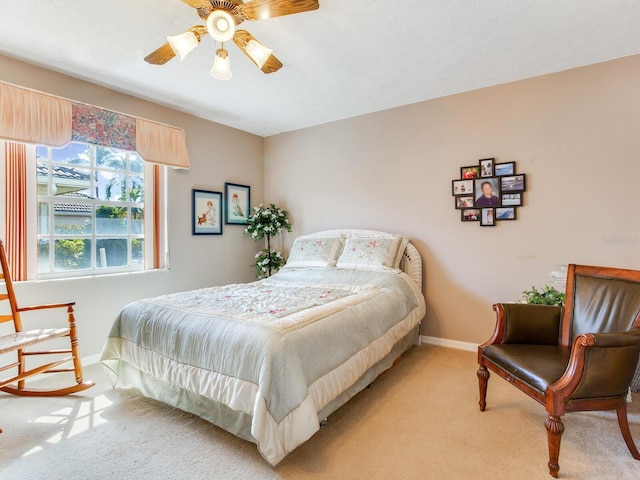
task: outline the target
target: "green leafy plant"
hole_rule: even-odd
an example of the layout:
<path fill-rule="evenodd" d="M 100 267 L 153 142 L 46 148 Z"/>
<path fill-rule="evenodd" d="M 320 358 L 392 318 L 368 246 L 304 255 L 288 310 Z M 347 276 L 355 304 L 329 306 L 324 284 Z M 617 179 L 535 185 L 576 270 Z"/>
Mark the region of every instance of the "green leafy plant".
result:
<path fill-rule="evenodd" d="M 266 248 L 255 254 L 256 263 L 252 266 L 256 271 L 256 278 L 265 278 L 278 271 L 285 263 L 285 259 L 279 251 L 270 250 Z"/>
<path fill-rule="evenodd" d="M 260 251 L 255 257 L 257 262 L 251 266 L 255 268 L 257 278 L 264 278 L 270 276 L 281 268 L 285 264 L 286 260 L 280 252 L 271 249 L 271 238 L 285 230 L 292 232 L 287 210 L 276 207 L 272 202 L 267 208 L 261 204 L 253 209 L 253 214 L 247 218 L 247 227 L 244 232 L 250 234 L 254 240 L 266 239 L 266 248 Z"/>
<path fill-rule="evenodd" d="M 563 306 L 565 299 L 565 293 L 559 291 L 553 287 L 545 285 L 543 289 L 539 290 L 536 287 L 532 286 L 531 290 L 526 290 L 522 292 L 527 304 L 554 305 Z"/>

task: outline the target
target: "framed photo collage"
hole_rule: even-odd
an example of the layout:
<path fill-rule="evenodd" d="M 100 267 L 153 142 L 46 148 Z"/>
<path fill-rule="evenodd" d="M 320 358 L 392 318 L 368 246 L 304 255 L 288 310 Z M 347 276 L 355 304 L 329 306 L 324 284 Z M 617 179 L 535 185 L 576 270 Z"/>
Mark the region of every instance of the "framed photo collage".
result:
<path fill-rule="evenodd" d="M 465 166 L 460 168 L 460 179 L 452 180 L 452 193 L 454 197 L 455 207 L 460 213 L 462 222 L 479 222 L 480 226 L 495 226 L 497 221 L 517 220 L 517 207 L 522 206 L 526 189 L 526 175 L 517 173 L 515 162 L 496 163 L 494 158 L 480 159 L 478 165 Z"/>

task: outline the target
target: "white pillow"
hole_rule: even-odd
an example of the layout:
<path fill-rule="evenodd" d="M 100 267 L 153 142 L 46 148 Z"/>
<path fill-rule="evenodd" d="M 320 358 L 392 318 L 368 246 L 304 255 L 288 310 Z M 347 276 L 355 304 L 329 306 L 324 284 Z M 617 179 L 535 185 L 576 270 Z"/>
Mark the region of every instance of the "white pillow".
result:
<path fill-rule="evenodd" d="M 347 238 L 343 251 L 337 263 L 337 268 L 363 269 L 366 270 L 398 270 L 401 259 L 409 239 L 399 235 L 390 235 L 386 237 L 373 238 L 356 236 Z"/>
<path fill-rule="evenodd" d="M 342 246 L 342 237 L 315 238 L 307 237 L 300 237 L 295 240 L 285 267 L 295 268 L 312 267 L 334 267 Z"/>

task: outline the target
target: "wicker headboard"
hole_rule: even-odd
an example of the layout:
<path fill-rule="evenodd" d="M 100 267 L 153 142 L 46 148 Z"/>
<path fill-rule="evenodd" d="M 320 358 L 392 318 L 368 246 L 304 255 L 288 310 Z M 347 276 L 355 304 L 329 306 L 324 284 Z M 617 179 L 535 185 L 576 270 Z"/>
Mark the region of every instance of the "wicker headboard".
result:
<path fill-rule="evenodd" d="M 417 249 L 409 242 L 407 245 L 400 264 L 400 268 L 406 273 L 411 276 L 418 285 L 422 288 L 422 262 L 421 257 Z M 347 235 L 373 238 L 387 236 L 389 233 L 377 231 L 356 229 L 338 229 L 336 230 L 329 230 L 313 233 L 305 236 L 312 237 L 316 237 L 321 238 L 326 237 L 347 236 Z"/>

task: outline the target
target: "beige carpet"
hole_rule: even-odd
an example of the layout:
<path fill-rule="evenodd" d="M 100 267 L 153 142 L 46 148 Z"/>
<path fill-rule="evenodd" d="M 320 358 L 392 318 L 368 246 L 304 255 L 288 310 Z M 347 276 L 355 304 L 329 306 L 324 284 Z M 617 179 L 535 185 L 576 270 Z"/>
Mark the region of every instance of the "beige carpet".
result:
<path fill-rule="evenodd" d="M 548 479 L 544 408 L 495 376 L 490 380 L 487 412 L 478 412 L 475 354 L 429 346 L 413 347 L 399 364 L 329 418 L 329 424 L 274 469 L 262 460 L 254 445 L 237 438 L 196 417 L 143 398 L 132 391 L 111 389 L 99 364 L 86 368 L 86 376 L 99 384 L 82 395 L 59 398 L 18 398 L 0 393 L 0 475 L 0 479 L 197 479 L 476 479 Z M 567 414 L 560 459 L 561 479 L 640 479 L 640 463 L 631 457 L 618 430 L 614 413 Z M 640 444 L 640 395 L 634 395 L 634 403 L 629 405 L 631 430 Z"/>

